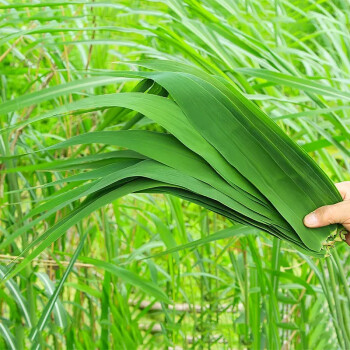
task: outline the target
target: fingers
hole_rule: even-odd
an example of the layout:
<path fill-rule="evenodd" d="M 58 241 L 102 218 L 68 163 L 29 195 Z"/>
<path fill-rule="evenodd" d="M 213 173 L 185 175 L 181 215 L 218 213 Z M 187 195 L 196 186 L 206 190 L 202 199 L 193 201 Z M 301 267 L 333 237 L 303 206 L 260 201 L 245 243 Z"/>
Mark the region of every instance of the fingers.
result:
<path fill-rule="evenodd" d="M 337 203 L 338 204 L 324 206 L 317 209 L 313 212 L 309 214 L 304 218 L 304 222 L 305 226 L 312 228 L 316 228 L 338 223 L 343 225 L 348 232 L 345 236 L 346 243 L 350 246 L 350 181 L 346 181 L 340 183 L 334 184 L 337 188 L 343 199 L 343 202 Z"/>
<path fill-rule="evenodd" d="M 313 212 L 307 215 L 304 219 L 304 223 L 306 227 L 314 228 L 326 226 L 332 224 L 339 223 L 343 225 L 347 231 L 350 231 L 350 201 L 344 201 L 336 204 L 324 206 L 317 209 Z M 350 236 L 349 239 L 350 242 Z"/>
<path fill-rule="evenodd" d="M 343 200 L 347 200 L 350 199 L 350 181 L 346 181 L 344 182 L 336 183 L 335 185 L 337 188 L 343 199 Z"/>

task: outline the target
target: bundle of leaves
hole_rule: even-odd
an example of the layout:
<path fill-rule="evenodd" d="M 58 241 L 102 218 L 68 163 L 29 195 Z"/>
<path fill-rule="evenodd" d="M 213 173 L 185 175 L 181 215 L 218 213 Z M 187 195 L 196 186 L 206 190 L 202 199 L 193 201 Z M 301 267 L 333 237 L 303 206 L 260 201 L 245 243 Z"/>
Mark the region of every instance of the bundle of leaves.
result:
<path fill-rule="evenodd" d="M 322 228 L 308 229 L 303 224 L 303 217 L 317 207 L 338 202 L 342 199 L 333 183 L 305 151 L 295 143 L 262 111 L 235 87 L 222 78 L 208 74 L 192 66 L 166 61 L 147 60 L 138 64 L 154 71 L 124 72 L 112 72 L 111 76 L 137 79 L 141 79 L 133 92 L 120 93 L 88 97 L 38 116 L 33 121 L 83 110 L 92 110 L 116 107 L 119 114 L 135 112 L 127 127 L 135 126 L 140 119 L 147 117 L 166 131 L 126 130 L 89 132 L 69 139 L 45 149 L 56 150 L 75 145 L 85 145 L 95 143 L 119 147 L 117 151 L 98 153 L 84 158 L 91 170 L 49 184 L 68 183 L 67 188 L 63 193 L 55 194 L 44 203 L 34 209 L 23 218 L 23 225 L 0 245 L 6 245 L 41 220 L 73 202 L 85 197 L 80 206 L 27 246 L 23 254 L 28 253 L 24 259 L 10 274 L 15 274 L 72 226 L 97 209 L 129 193 L 143 192 L 171 194 L 203 206 L 236 222 L 254 227 L 290 243 L 296 248 L 309 255 L 322 256 L 326 251 L 327 240 L 333 237 L 336 229 L 335 225 Z M 15 108 L 16 104 L 11 101 L 3 109 Z M 46 90 L 35 95 L 38 102 Z M 81 159 L 72 159 L 71 163 L 81 163 Z M 72 182 L 80 185 L 72 188 Z"/>

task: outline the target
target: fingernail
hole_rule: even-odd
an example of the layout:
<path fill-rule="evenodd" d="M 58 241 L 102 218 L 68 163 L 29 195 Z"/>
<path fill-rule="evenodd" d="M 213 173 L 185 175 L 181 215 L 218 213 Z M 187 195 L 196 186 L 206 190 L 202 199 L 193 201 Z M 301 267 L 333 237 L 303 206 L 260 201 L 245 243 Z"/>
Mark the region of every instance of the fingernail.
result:
<path fill-rule="evenodd" d="M 305 216 L 304 220 L 304 224 L 309 227 L 312 227 L 317 226 L 318 222 L 318 220 L 316 214 L 313 212 Z"/>

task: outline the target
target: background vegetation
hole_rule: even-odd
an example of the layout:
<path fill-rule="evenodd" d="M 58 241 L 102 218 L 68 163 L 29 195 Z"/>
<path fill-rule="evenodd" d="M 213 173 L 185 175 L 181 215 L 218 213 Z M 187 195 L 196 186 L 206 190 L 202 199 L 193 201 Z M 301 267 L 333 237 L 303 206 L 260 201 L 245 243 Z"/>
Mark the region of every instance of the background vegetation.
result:
<path fill-rule="evenodd" d="M 47 198 L 65 191 L 64 178 L 85 170 L 91 154 L 100 154 L 101 165 L 107 152 L 117 148 L 97 144 L 52 152 L 44 151 L 17 158 L 7 157 L 41 149 L 75 135 L 97 130 L 115 130 L 129 127 L 132 114 L 118 114 L 115 109 L 83 111 L 58 118 L 39 120 L 43 113 L 85 97 L 134 89 L 136 81 L 112 78 L 112 71 L 140 69 L 133 62 L 144 58 L 169 59 L 192 64 L 208 72 L 218 75 L 236 85 L 274 120 L 292 138 L 308 151 L 334 181 L 343 181 L 349 178 L 350 19 L 350 1 L 294 0 L 251 0 L 77 1 L 0 1 L 0 152 L 3 157 L 0 174 L 0 274 L 5 275 L 10 263 L 30 243 L 77 206 L 78 201 L 38 222 L 15 239 L 10 239 L 24 216 Z M 0 285 L 0 349 L 109 349 L 326 349 L 350 349 L 350 328 L 349 253 L 345 245 L 339 243 L 327 259 L 313 259 L 296 252 L 287 245 L 256 230 L 236 224 L 234 234 L 214 233 L 233 225 L 226 219 L 189 202 L 167 195 L 133 194 L 118 200 L 89 216 L 56 241 L 20 273 Z M 142 119 L 139 124 L 143 129 L 156 129 L 150 120 Z M 158 254 L 176 246 L 182 248 L 171 254 Z M 34 92 L 54 88 L 38 99 Z M 43 186 L 57 180 L 55 186 Z"/>

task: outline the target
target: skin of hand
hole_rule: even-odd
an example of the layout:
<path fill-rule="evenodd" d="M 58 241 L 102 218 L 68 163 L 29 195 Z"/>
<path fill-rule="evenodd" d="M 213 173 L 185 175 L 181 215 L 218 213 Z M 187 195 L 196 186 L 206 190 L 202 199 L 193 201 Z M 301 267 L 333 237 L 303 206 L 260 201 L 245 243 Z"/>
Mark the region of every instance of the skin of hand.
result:
<path fill-rule="evenodd" d="M 343 225 L 348 232 L 345 237 L 346 242 L 350 247 L 350 181 L 335 184 L 343 199 L 343 201 L 332 205 L 327 205 L 319 208 L 305 216 L 304 221 L 304 225 L 310 228 L 316 228 L 338 223 Z"/>

